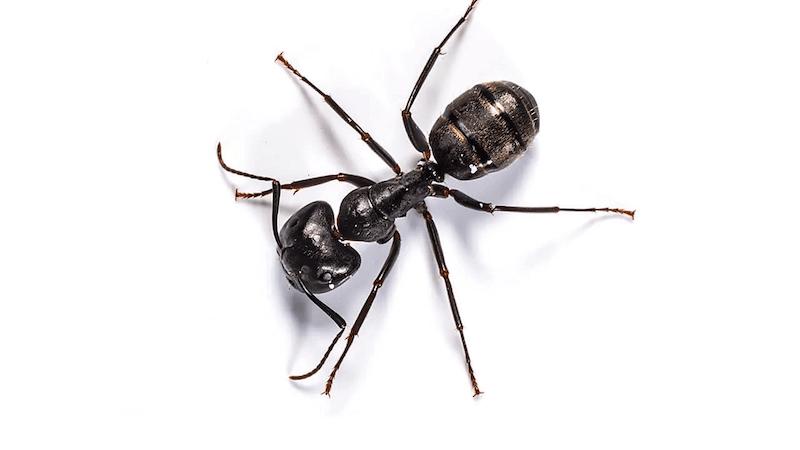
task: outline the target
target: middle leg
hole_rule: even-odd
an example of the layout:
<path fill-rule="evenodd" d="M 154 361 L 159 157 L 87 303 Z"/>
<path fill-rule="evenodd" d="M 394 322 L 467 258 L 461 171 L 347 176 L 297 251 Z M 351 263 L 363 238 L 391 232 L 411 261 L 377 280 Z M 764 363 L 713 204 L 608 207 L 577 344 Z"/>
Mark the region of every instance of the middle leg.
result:
<path fill-rule="evenodd" d="M 305 188 L 316 186 L 333 181 L 346 182 L 358 187 L 368 186 L 374 184 L 372 180 L 356 175 L 341 173 L 337 174 L 317 177 L 296 181 L 286 184 L 277 183 L 278 189 L 296 191 Z M 218 161 L 221 167 L 228 172 L 241 176 L 261 181 L 271 182 L 275 188 L 277 180 L 273 178 L 264 176 L 257 175 L 231 168 L 223 161 L 221 143 L 218 143 L 217 150 Z M 237 188 L 235 195 L 236 200 L 241 198 L 248 199 L 262 197 L 271 194 L 275 195 L 272 189 L 254 193 L 240 193 Z"/>
<path fill-rule="evenodd" d="M 333 181 L 346 182 L 357 187 L 363 187 L 375 184 L 372 180 L 356 175 L 341 173 L 337 174 L 329 175 L 295 181 L 291 183 L 281 185 L 281 189 L 286 190 L 291 190 L 295 191 L 306 188 L 316 186 Z M 270 189 L 263 191 L 250 193 L 240 192 L 236 189 L 235 196 L 236 199 L 249 199 L 263 197 L 272 193 L 274 189 Z"/>
<path fill-rule="evenodd" d="M 438 266 L 440 274 L 444 281 L 452 313 L 456 327 L 460 335 L 468 370 L 475 396 L 484 393 L 480 391 L 474 374 L 463 331 L 463 326 L 457 306 L 452 286 L 449 277 L 449 272 L 446 266 L 444 255 L 437 229 L 432 216 L 429 212 L 424 202 L 422 202 L 416 208 L 419 213 L 422 214 L 425 220 L 430 240 Z"/>

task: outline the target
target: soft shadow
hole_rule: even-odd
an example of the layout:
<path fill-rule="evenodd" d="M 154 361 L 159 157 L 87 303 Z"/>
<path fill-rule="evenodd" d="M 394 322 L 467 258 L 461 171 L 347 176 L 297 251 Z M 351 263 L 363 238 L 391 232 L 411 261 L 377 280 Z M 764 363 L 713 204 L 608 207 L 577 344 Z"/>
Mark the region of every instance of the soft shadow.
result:
<path fill-rule="evenodd" d="M 336 126 L 347 126 L 346 122 L 339 118 L 337 119 L 336 113 L 325 103 L 323 97 L 318 95 L 293 74 L 287 71 L 288 76 L 292 78 L 293 83 L 296 85 L 309 113 L 313 116 L 316 125 L 322 133 L 325 142 L 330 143 L 330 146 L 325 149 L 325 151 L 332 151 L 346 163 L 345 167 L 349 167 L 353 165 L 353 161 L 342 142 L 337 137 L 332 127 L 332 123 L 336 123 Z M 335 99 L 332 94 L 322 89 L 322 90 Z M 322 113 L 321 109 L 328 109 L 326 113 Z M 325 108 L 320 108 L 320 104 L 324 104 Z M 304 120 L 300 118 L 297 120 Z"/>
<path fill-rule="evenodd" d="M 561 236 L 557 239 L 550 240 L 545 244 L 531 250 L 530 256 L 525 262 L 525 267 L 532 267 L 546 264 L 562 247 L 570 242 L 575 240 L 597 224 L 606 221 L 619 220 L 629 222 L 632 221 L 625 216 L 614 214 L 608 214 L 604 215 L 599 215 L 591 218 L 565 235 Z"/>

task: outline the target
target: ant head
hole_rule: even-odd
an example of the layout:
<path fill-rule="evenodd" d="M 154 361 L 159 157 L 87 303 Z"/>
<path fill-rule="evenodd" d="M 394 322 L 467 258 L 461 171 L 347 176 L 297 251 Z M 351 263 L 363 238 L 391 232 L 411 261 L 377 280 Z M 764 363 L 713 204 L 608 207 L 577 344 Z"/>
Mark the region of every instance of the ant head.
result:
<path fill-rule="evenodd" d="M 349 279 L 359 269 L 361 261 L 360 256 L 356 250 L 338 240 L 336 233 L 333 227 L 334 219 L 332 208 L 327 202 L 317 201 L 306 206 L 290 217 L 281 230 L 280 235 L 283 248 L 280 252 L 282 266 L 291 285 L 302 292 L 305 291 L 296 283 L 301 282 L 310 293 L 323 293 L 334 289 Z"/>

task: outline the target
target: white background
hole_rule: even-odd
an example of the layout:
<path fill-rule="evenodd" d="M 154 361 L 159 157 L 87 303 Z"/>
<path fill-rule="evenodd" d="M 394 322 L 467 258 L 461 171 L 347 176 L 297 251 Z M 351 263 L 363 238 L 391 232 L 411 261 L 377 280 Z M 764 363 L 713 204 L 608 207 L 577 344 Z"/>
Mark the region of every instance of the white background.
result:
<path fill-rule="evenodd" d="M 0 445 L 4 448 L 263 448 L 271 444 L 301 448 L 445 446 L 449 448 L 797 448 L 800 444 L 800 392 L 797 213 L 799 30 L 792 2 L 483 0 L 437 64 L 414 107 L 415 118 L 426 131 L 448 102 L 477 82 L 508 78 L 529 89 L 541 107 L 541 131 L 531 151 L 513 167 L 473 183 L 449 183 L 482 200 L 511 205 L 612 206 L 637 209 L 636 220 L 600 215 L 485 215 L 436 198 L 428 202 L 440 230 L 482 396 L 473 400 L 459 343 L 420 216 L 399 221 L 403 252 L 339 373 L 330 399 L 320 396 L 330 364 L 316 377 L 296 383 L 286 377 L 312 368 L 336 330 L 332 322 L 283 280 L 268 221 L 269 202 L 233 202 L 233 190 L 266 188 L 220 171 L 213 151 L 220 140 L 231 166 L 287 181 L 343 171 L 380 179 L 392 174 L 321 100 L 273 60 L 280 50 L 302 72 L 331 95 L 407 169 L 419 158 L 404 134 L 399 113 L 429 53 L 465 10 L 467 1 L 297 1 L 289 2 L 18 2 L 0 7 L 0 125 L 4 157 L 0 166 L 2 282 L 0 286 Z M 389 246 L 356 245 L 365 260 L 359 275 L 323 299 L 352 323 Z M 333 185 L 284 196 L 280 220 L 311 200 L 324 198 L 336 205 L 349 187 Z"/>

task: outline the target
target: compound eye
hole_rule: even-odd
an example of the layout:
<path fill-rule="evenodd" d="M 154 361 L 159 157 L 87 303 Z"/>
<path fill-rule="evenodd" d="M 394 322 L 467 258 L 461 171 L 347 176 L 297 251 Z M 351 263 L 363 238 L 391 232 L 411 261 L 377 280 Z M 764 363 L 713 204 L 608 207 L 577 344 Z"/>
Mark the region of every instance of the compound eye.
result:
<path fill-rule="evenodd" d="M 331 272 L 322 272 L 318 277 L 319 282 L 330 290 L 334 289 L 335 288 L 337 284 L 333 282 L 333 276 Z"/>

